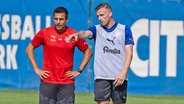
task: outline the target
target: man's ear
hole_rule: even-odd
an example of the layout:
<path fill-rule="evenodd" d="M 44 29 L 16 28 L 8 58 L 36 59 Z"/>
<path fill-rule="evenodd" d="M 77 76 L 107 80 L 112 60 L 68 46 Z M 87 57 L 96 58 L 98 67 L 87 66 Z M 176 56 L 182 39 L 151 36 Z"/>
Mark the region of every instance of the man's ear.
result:
<path fill-rule="evenodd" d="M 112 12 L 111 13 L 110 11 L 109 16 L 112 17 Z"/>

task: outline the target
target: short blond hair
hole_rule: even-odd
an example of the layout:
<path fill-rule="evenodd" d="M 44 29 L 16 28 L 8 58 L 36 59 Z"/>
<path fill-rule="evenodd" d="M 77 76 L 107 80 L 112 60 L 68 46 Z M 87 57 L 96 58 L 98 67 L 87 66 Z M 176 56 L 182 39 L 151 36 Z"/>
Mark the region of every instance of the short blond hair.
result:
<path fill-rule="evenodd" d="M 100 4 L 94 9 L 97 11 L 102 8 L 109 9 L 112 13 L 112 8 L 111 7 L 108 3 L 104 2 Z"/>

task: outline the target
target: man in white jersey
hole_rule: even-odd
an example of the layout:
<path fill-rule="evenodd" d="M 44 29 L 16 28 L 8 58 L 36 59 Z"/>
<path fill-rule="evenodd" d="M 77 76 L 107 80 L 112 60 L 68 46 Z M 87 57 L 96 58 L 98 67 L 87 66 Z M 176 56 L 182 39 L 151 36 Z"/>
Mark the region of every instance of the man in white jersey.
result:
<path fill-rule="evenodd" d="M 112 99 L 113 103 L 114 104 L 124 104 L 126 103 L 127 91 L 127 77 L 128 69 L 131 63 L 134 43 L 132 33 L 129 27 L 125 25 L 115 22 L 113 18 L 112 17 L 112 11 L 111 6 L 107 3 L 100 3 L 96 8 L 96 14 L 101 24 L 90 27 L 89 29 L 85 31 L 81 31 L 75 34 L 70 35 L 68 38 L 72 41 L 72 38 L 78 39 L 79 38 L 86 38 L 93 39 L 94 37 L 95 42 L 95 46 L 94 67 L 95 79 L 94 92 L 95 96 L 94 99 L 97 103 L 98 104 L 110 104 L 110 99 Z"/>

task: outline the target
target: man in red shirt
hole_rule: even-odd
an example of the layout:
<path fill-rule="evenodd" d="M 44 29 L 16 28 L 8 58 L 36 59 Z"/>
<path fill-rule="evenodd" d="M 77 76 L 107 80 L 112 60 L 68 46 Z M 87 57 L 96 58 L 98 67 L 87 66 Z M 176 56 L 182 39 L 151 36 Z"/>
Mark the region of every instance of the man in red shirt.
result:
<path fill-rule="evenodd" d="M 54 22 L 55 26 L 48 27 L 41 30 L 37 33 L 29 45 L 27 46 L 26 51 L 28 57 L 37 75 L 41 78 L 40 89 L 40 95 L 39 100 L 40 104 L 74 104 L 75 95 L 74 94 L 74 88 L 75 90 L 74 81 L 74 77 L 78 76 L 82 71 L 85 67 L 89 61 L 92 55 L 92 51 L 91 50 L 85 42 L 85 40 L 81 39 L 76 40 L 72 41 L 67 40 L 67 37 L 72 34 L 77 32 L 77 31 L 65 25 L 68 20 L 68 12 L 66 8 L 62 7 L 59 7 L 55 9 L 53 14 L 54 18 Z M 72 71 L 73 67 L 74 51 L 75 47 L 78 47 L 79 50 L 84 53 L 84 56 L 82 61 L 79 67 L 76 71 Z M 43 45 L 43 68 L 41 69 L 39 68 L 35 59 L 34 53 L 34 49 L 42 45 Z"/>

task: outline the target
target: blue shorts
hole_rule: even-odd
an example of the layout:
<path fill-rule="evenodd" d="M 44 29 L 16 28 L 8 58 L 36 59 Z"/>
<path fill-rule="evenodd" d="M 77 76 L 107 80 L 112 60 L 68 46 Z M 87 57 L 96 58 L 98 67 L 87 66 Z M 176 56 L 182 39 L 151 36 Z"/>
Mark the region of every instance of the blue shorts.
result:
<path fill-rule="evenodd" d="M 53 84 L 49 83 L 41 82 L 40 87 L 39 102 L 39 104 L 74 104 L 75 95 L 74 92 L 74 84 Z"/>
<path fill-rule="evenodd" d="M 97 101 L 107 101 L 111 99 L 112 99 L 113 102 L 118 103 L 126 103 L 127 93 L 127 80 L 125 80 L 123 84 L 119 86 L 115 87 L 113 84 L 114 80 L 108 80 L 100 79 L 96 79 L 95 82 L 94 89 L 94 93 L 95 97 L 94 100 Z"/>

